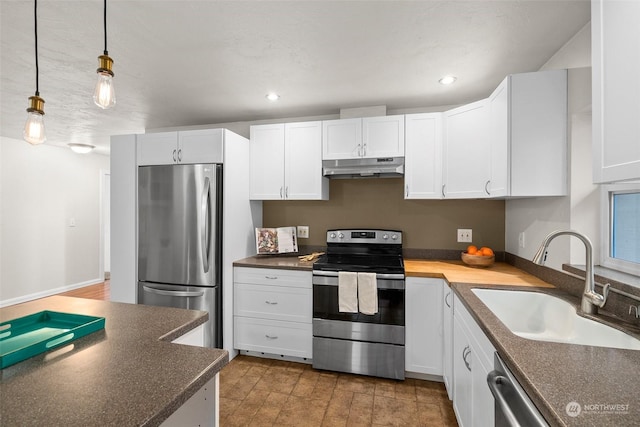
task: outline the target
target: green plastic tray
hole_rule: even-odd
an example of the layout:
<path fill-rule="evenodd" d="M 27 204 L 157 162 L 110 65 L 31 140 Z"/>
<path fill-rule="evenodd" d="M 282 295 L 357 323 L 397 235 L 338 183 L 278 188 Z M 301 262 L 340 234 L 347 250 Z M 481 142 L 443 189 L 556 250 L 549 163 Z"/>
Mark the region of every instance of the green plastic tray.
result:
<path fill-rule="evenodd" d="M 82 337 L 104 328 L 106 318 L 50 311 L 44 311 L 0 323 L 0 369 L 2 369 Z"/>

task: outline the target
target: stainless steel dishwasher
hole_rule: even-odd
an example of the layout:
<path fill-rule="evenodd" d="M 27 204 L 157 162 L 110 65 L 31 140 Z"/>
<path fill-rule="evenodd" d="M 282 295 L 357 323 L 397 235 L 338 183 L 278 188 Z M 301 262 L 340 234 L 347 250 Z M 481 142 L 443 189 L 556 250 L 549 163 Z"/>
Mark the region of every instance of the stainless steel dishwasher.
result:
<path fill-rule="evenodd" d="M 487 381 L 495 401 L 495 427 L 547 427 L 549 426 L 508 368 L 496 352 L 494 356 L 494 370 L 489 373 L 487 377 Z"/>

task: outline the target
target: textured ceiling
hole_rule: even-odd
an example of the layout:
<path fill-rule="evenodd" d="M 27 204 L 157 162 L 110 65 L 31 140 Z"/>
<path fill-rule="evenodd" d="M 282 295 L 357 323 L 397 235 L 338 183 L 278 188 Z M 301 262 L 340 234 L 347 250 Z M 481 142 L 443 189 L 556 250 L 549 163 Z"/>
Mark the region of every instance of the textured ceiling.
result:
<path fill-rule="evenodd" d="M 41 96 L 45 99 L 47 142 L 59 146 L 73 141 L 107 147 L 110 135 L 142 132 L 147 128 L 181 126 L 338 113 L 340 108 L 383 105 L 390 109 L 439 106 L 465 103 L 485 97 L 509 73 L 536 71 L 591 19 L 589 0 L 551 1 L 156 1 L 108 1 L 108 49 L 114 65 L 117 106 L 105 112 L 94 106 L 91 97 L 96 79 L 97 57 L 103 51 L 102 0 L 65 1 L 41 0 L 38 5 L 38 25 Z M 33 1 L 0 0 L 0 71 L 1 135 L 21 140 L 28 101 L 35 89 Z M 444 74 L 455 74 L 459 81 L 447 88 L 436 82 Z M 271 104 L 264 97 L 271 90 L 282 95 L 279 101 Z"/>

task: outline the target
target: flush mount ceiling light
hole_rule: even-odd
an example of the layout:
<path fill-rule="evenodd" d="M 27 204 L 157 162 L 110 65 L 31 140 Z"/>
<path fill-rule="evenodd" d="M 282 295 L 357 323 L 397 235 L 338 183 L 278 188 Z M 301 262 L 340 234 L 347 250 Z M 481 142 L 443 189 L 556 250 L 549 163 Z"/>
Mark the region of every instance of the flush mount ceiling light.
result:
<path fill-rule="evenodd" d="M 446 75 L 439 79 L 439 83 L 443 85 L 449 85 L 453 83 L 457 80 L 457 77 L 456 77 L 452 75 Z"/>
<path fill-rule="evenodd" d="M 44 99 L 39 96 L 39 78 L 37 31 L 37 0 L 34 0 L 34 24 L 35 46 L 36 87 L 35 94 L 34 96 L 29 97 L 29 108 L 26 110 L 28 115 L 23 134 L 24 139 L 29 143 L 35 145 L 43 143 L 46 140 L 43 117 L 44 113 Z"/>
<path fill-rule="evenodd" d="M 75 143 L 68 143 L 70 144 L 66 144 L 69 146 L 71 150 L 77 153 L 84 154 L 91 152 L 95 147 L 95 146 L 87 144 Z"/>
<path fill-rule="evenodd" d="M 103 109 L 107 109 L 113 107 L 116 102 L 115 92 L 113 82 L 113 78 L 114 74 L 112 70 L 113 60 L 108 56 L 107 43 L 107 0 L 104 0 L 104 15 L 103 19 L 104 23 L 104 53 L 98 57 L 99 64 L 99 68 L 97 69 L 98 79 L 93 96 L 94 103 L 99 107 Z"/>
<path fill-rule="evenodd" d="M 266 95 L 266 99 L 267 99 L 270 101 L 277 101 L 280 97 L 281 96 L 276 93 L 269 93 Z"/>

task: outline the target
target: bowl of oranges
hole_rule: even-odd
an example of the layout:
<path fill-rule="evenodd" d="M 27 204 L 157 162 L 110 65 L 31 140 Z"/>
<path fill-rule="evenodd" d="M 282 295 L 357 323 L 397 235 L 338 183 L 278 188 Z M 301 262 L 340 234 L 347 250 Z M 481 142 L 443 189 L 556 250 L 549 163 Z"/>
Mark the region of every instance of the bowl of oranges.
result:
<path fill-rule="evenodd" d="M 494 253 L 492 249 L 488 247 L 484 247 L 478 248 L 473 245 L 469 245 L 466 250 L 462 252 L 461 257 L 462 261 L 466 264 L 473 267 L 478 267 L 485 268 L 491 266 L 495 261 L 495 257 Z"/>

